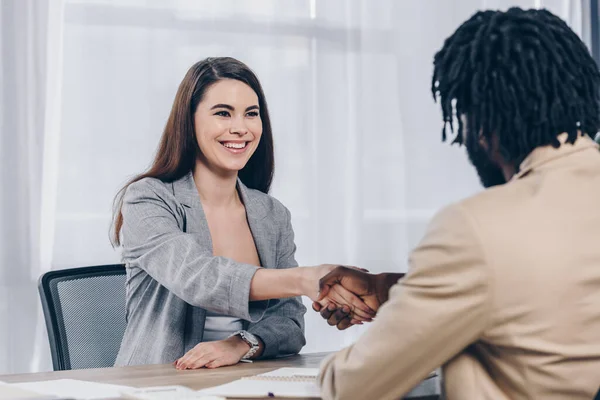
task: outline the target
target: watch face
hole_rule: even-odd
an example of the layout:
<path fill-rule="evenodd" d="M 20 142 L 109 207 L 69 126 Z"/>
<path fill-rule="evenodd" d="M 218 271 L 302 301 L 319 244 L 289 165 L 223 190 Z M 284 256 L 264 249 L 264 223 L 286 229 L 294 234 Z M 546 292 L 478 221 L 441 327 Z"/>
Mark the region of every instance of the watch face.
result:
<path fill-rule="evenodd" d="M 243 340 L 245 340 L 249 344 L 252 346 L 256 346 L 258 345 L 258 341 L 255 336 L 247 332 L 242 332 L 241 335 Z"/>

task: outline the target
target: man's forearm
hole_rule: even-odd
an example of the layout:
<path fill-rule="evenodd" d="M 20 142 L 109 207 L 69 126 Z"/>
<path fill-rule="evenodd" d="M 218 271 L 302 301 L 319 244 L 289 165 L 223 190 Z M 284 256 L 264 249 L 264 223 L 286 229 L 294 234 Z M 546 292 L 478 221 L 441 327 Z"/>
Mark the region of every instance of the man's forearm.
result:
<path fill-rule="evenodd" d="M 382 273 L 377 275 L 375 280 L 376 286 L 377 296 L 380 304 L 386 303 L 389 298 L 389 292 L 392 286 L 396 284 L 396 283 L 406 275 L 403 273 Z"/>

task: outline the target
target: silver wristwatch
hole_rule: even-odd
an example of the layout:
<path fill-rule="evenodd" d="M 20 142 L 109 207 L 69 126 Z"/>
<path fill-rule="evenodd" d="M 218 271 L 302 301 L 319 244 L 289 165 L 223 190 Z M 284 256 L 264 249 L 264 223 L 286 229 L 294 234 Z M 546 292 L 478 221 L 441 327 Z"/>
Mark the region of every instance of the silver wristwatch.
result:
<path fill-rule="evenodd" d="M 249 351 L 241 359 L 249 359 L 258 351 L 259 347 L 259 342 L 256 336 L 246 331 L 242 330 L 234 333 L 228 337 L 238 336 L 246 343 L 250 346 Z"/>

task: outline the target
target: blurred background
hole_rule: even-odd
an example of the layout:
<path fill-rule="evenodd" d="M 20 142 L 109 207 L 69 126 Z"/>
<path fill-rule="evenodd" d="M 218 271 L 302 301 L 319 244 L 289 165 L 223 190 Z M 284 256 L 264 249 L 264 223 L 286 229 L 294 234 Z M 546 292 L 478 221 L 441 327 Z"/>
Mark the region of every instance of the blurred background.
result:
<path fill-rule="evenodd" d="M 442 116 L 430 93 L 433 55 L 445 38 L 478 9 L 506 9 L 512 6 L 547 8 L 567 21 L 591 48 L 598 47 L 598 8 L 596 0 L 503 1 L 461 0 L 0 0 L 0 374 L 52 369 L 37 287 L 38 276 L 49 270 L 120 262 L 119 254 L 111 247 L 108 236 L 113 196 L 129 178 L 149 167 L 179 83 L 192 63 L 209 56 L 233 56 L 253 67 L 263 85 L 270 109 L 276 148 L 276 174 L 272 194 L 292 211 L 300 264 L 341 263 L 361 266 L 374 272 L 407 270 L 407 255 L 421 237 L 428 220 L 442 206 L 481 190 L 478 180 L 462 149 L 441 142 Z M 308 343 L 303 352 L 334 351 L 354 341 L 367 326 L 336 332 L 309 309 L 306 317 Z"/>

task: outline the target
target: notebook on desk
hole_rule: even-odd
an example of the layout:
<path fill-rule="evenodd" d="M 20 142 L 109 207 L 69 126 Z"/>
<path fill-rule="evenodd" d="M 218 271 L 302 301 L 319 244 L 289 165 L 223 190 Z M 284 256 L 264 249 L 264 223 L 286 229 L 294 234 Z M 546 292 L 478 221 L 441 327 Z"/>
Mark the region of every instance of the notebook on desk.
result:
<path fill-rule="evenodd" d="M 320 391 L 316 381 L 319 370 L 318 368 L 282 368 L 267 373 L 240 379 L 230 383 L 207 389 L 196 392 L 201 395 L 208 395 L 241 398 L 261 398 L 270 397 L 293 398 L 320 398 Z"/>
<path fill-rule="evenodd" d="M 200 395 L 208 395 L 238 398 L 264 398 L 269 397 L 292 398 L 320 398 L 320 391 L 316 382 L 319 370 L 318 368 L 282 368 L 260 375 L 248 377 L 226 384 L 196 392 Z M 420 394 L 425 388 L 421 384 L 406 396 L 410 398 L 412 394 Z M 434 371 L 425 379 L 427 380 L 436 376 L 438 374 Z"/>

